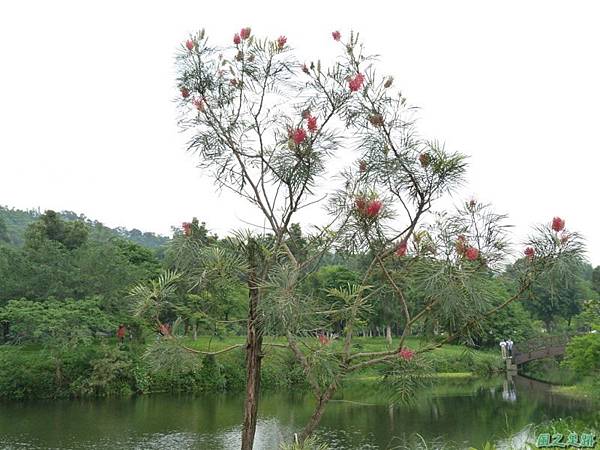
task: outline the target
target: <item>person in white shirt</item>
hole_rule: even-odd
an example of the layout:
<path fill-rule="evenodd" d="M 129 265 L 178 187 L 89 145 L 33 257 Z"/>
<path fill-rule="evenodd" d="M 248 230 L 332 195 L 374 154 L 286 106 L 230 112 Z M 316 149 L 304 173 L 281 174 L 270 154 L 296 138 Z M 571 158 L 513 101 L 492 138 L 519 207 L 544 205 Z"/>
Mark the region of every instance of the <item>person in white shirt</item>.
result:
<path fill-rule="evenodd" d="M 506 341 L 506 345 L 507 353 L 508 357 L 512 358 L 513 356 L 513 344 L 514 344 L 511 338 L 510 338 Z"/>
<path fill-rule="evenodd" d="M 502 358 L 505 359 L 506 359 L 507 355 L 507 344 L 505 340 L 503 339 L 502 339 L 499 344 L 501 348 Z"/>

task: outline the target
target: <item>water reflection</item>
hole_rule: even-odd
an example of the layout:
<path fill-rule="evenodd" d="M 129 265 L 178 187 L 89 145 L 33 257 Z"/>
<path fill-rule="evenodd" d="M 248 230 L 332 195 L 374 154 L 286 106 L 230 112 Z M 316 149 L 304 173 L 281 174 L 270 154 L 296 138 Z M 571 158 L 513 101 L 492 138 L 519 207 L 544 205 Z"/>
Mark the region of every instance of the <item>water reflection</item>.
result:
<path fill-rule="evenodd" d="M 390 394 L 370 382 L 356 382 L 346 385 L 327 409 L 318 434 L 335 449 L 387 449 L 409 444 L 412 434 L 419 433 L 429 442 L 437 438 L 445 442 L 451 441 L 459 447 L 478 446 L 487 441 L 497 441 L 511 434 L 526 433 L 527 425 L 555 418 L 573 417 L 585 422 L 595 420 L 594 405 L 557 396 L 541 383 L 519 377 L 510 379 L 445 381 L 420 394 L 411 406 L 389 404 Z M 67 401 L 0 404 L 0 449 L 112 449 L 116 448 L 149 449 L 239 449 L 240 424 L 242 420 L 242 395 L 221 394 L 195 397 L 158 395 L 128 399 L 111 399 L 99 401 Z M 309 393 L 263 393 L 255 447 L 259 450 L 272 450 L 302 427 L 311 414 L 314 400 Z"/>

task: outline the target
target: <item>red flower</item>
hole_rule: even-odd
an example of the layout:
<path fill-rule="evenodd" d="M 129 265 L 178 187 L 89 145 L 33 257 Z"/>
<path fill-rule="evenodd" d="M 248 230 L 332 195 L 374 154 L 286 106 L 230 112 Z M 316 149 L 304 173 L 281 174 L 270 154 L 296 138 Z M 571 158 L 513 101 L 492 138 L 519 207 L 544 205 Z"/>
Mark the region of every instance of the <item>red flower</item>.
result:
<path fill-rule="evenodd" d="M 552 229 L 557 232 L 558 232 L 562 231 L 565 227 L 565 221 L 559 217 L 554 217 L 552 221 Z"/>
<path fill-rule="evenodd" d="M 305 74 L 309 74 L 310 73 L 308 68 L 306 64 L 303 64 L 302 69 L 302 70 Z"/>
<path fill-rule="evenodd" d="M 535 254 L 535 251 L 533 247 L 527 247 L 524 251 L 525 256 L 529 259 L 532 260 Z"/>
<path fill-rule="evenodd" d="M 341 38 L 341 34 L 340 32 L 336 30 L 337 31 L 332 32 L 332 36 L 335 41 L 339 41 Z"/>
<path fill-rule="evenodd" d="M 184 231 L 184 235 L 186 236 L 190 236 L 191 234 L 191 224 L 187 222 L 184 222 L 182 225 L 182 227 Z"/>
<path fill-rule="evenodd" d="M 374 201 L 371 201 L 367 204 L 365 213 L 368 217 L 372 218 L 376 217 L 379 213 L 383 205 L 381 201 L 377 200 L 372 200 Z"/>
<path fill-rule="evenodd" d="M 193 50 L 194 46 L 194 42 L 191 40 L 187 40 L 185 44 L 186 48 L 190 51 Z"/>
<path fill-rule="evenodd" d="M 359 90 L 362 86 L 365 78 L 363 74 L 359 73 L 349 80 L 349 87 L 352 92 L 355 92 Z"/>
<path fill-rule="evenodd" d="M 251 33 L 251 28 L 249 27 L 244 27 L 246 28 L 242 28 L 240 32 L 240 36 L 242 40 L 245 40 L 249 38 Z"/>
<path fill-rule="evenodd" d="M 281 49 L 284 47 L 287 41 L 287 39 L 286 37 L 282 35 L 277 40 L 278 48 Z"/>
<path fill-rule="evenodd" d="M 308 131 L 315 132 L 317 129 L 317 118 L 312 116 L 309 116 L 307 120 L 307 128 L 310 130 Z"/>
<path fill-rule="evenodd" d="M 405 347 L 401 349 L 399 353 L 399 356 L 406 361 L 410 361 L 414 356 L 415 352 L 410 349 Z"/>
<path fill-rule="evenodd" d="M 406 239 L 404 239 L 397 245 L 395 253 L 397 256 L 402 257 L 406 255 L 407 251 L 407 243 Z"/>
<path fill-rule="evenodd" d="M 237 45 L 241 43 L 241 39 L 239 34 L 237 33 L 236 33 L 233 38 L 233 41 L 235 45 Z"/>
<path fill-rule="evenodd" d="M 365 199 L 362 197 L 357 197 L 355 200 L 355 204 L 356 208 L 359 212 L 364 213 L 367 203 Z"/>
<path fill-rule="evenodd" d="M 361 172 L 365 172 L 367 169 L 367 165 L 366 161 L 362 160 L 360 161 L 359 162 L 359 171 Z"/>
<path fill-rule="evenodd" d="M 297 145 L 301 144 L 305 140 L 307 136 L 306 131 L 302 128 L 297 128 L 297 129 L 293 131 L 291 136 L 295 144 Z"/>
<path fill-rule="evenodd" d="M 194 107 L 196 107 L 197 110 L 204 113 L 205 107 L 203 100 L 199 98 L 195 98 L 197 99 L 194 99 L 192 103 L 193 103 Z"/>
<path fill-rule="evenodd" d="M 330 341 L 329 340 L 324 334 L 319 334 L 318 339 L 319 337 L 319 340 L 322 345 L 326 345 L 329 344 Z"/>
<path fill-rule="evenodd" d="M 190 90 L 185 87 L 181 87 L 183 88 L 180 88 L 180 92 L 182 97 L 184 98 L 188 98 L 190 94 Z"/>
<path fill-rule="evenodd" d="M 479 250 L 476 248 L 472 247 L 468 247 L 465 252 L 465 255 L 468 260 L 473 261 L 477 259 L 479 255 Z"/>

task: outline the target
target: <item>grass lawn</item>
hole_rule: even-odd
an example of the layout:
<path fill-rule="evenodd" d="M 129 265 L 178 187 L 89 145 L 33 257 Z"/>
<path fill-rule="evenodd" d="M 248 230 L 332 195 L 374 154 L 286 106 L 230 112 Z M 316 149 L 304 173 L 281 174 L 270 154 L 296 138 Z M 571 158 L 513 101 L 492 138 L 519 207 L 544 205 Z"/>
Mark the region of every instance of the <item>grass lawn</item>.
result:
<path fill-rule="evenodd" d="M 499 352 L 491 350 L 473 350 L 461 345 L 446 345 L 427 354 L 431 359 L 434 367 L 440 376 L 458 378 L 467 377 L 475 371 L 480 370 L 482 363 L 492 368 L 501 363 Z M 243 345 L 245 341 L 245 336 L 230 336 L 222 338 L 212 338 L 208 336 L 199 336 L 197 340 L 187 339 L 184 345 L 203 351 L 218 351 L 234 345 Z M 353 351 L 358 352 L 372 352 L 385 351 L 390 349 L 385 338 L 381 337 L 355 337 L 353 341 Z M 410 337 L 405 340 L 404 346 L 417 350 L 429 344 L 428 342 L 416 337 Z M 287 345 L 285 337 L 265 337 L 264 344 L 274 343 L 282 345 Z M 358 373 L 354 376 L 362 378 L 376 376 L 373 368 Z M 266 345 L 267 359 L 270 353 L 280 353 L 286 349 L 275 347 L 270 347 Z M 320 345 L 316 338 L 306 340 L 307 345 L 316 346 Z M 339 339 L 330 344 L 341 350 L 342 343 Z M 397 348 L 400 339 L 394 338 L 391 348 Z"/>

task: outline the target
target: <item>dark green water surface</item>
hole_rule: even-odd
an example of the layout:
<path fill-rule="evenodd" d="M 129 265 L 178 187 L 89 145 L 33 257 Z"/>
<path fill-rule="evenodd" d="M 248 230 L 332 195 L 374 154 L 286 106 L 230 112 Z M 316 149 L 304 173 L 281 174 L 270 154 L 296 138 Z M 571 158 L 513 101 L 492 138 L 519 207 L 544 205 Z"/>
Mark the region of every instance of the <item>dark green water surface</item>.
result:
<path fill-rule="evenodd" d="M 416 432 L 429 442 L 436 439 L 459 447 L 478 446 L 487 441 L 501 442 L 508 436 L 526 432 L 528 424 L 537 424 L 549 419 L 568 418 L 592 425 L 598 421 L 598 405 L 583 401 L 577 401 L 552 394 L 541 385 L 520 379 L 512 386 L 501 379 L 485 380 L 471 379 L 442 381 L 416 397 L 413 405 L 390 405 L 390 393 L 380 389 L 374 382 L 354 382 L 346 385 L 329 406 L 319 427 L 319 436 L 334 449 L 373 449 L 406 448 Z M 243 398 L 242 394 L 213 394 L 193 397 L 189 396 L 155 395 L 123 399 L 72 401 L 43 401 L 16 403 L 0 403 L 0 449 L 238 449 Z M 256 449 L 277 449 L 279 442 L 290 437 L 304 425 L 312 411 L 314 401 L 310 393 L 265 392 L 261 399 Z"/>

